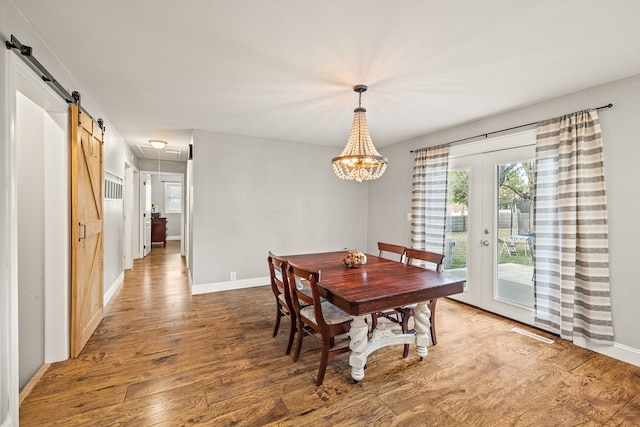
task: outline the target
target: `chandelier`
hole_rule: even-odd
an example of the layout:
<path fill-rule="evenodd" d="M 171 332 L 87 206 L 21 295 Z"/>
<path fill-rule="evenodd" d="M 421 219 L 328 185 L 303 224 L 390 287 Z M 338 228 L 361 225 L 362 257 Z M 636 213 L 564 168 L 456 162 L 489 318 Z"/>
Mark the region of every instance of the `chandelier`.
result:
<path fill-rule="evenodd" d="M 383 174 L 387 167 L 388 159 L 380 155 L 374 146 L 370 136 L 365 116 L 366 110 L 361 107 L 361 101 L 362 93 L 367 90 L 367 85 L 356 85 L 353 90 L 359 94 L 359 102 L 358 107 L 354 111 L 354 117 L 350 134 L 347 144 L 340 156 L 333 158 L 332 161 L 334 171 L 339 178 L 343 179 L 354 180 L 359 183 L 365 180 L 371 180 L 379 178 Z"/>

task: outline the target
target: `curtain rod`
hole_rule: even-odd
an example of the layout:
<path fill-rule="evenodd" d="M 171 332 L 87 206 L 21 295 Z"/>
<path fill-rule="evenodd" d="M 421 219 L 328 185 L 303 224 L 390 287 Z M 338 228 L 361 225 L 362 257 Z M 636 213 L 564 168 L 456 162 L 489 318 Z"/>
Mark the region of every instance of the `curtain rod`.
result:
<path fill-rule="evenodd" d="M 538 124 L 540 122 L 536 121 L 537 122 L 533 122 L 525 124 L 507 128 L 495 131 L 484 133 L 469 137 L 460 139 L 443 144 L 438 145 L 449 145 L 460 142 L 466 141 L 472 139 L 478 138 L 483 136 L 486 138 L 490 135 L 507 131 L 521 128 Z M 610 103 L 609 104 L 595 108 L 595 110 L 605 109 L 612 108 L 614 104 Z M 413 153 L 415 152 L 424 150 L 428 148 L 429 147 L 423 148 L 409 151 Z"/>
<path fill-rule="evenodd" d="M 49 83 L 58 94 L 69 104 L 77 104 L 79 108 L 93 119 L 93 116 L 85 109 L 80 104 L 80 93 L 74 90 L 71 95 L 48 71 L 32 54 L 33 49 L 30 46 L 24 45 L 13 35 L 11 35 L 11 41 L 6 41 L 5 44 L 8 50 L 17 49 L 20 53 L 25 61 L 29 61 L 33 67 L 34 67 L 41 73 L 41 77 L 44 82 Z M 104 133 L 105 129 L 103 121 L 100 117 L 97 122 Z"/>

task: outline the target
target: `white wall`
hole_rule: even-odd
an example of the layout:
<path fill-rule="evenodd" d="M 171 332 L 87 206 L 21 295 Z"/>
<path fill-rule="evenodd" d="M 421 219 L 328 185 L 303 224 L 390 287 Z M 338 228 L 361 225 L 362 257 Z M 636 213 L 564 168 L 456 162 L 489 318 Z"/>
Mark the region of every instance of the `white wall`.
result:
<path fill-rule="evenodd" d="M 0 299 L 0 425 L 5 426 L 18 425 L 18 305 L 17 260 L 13 254 L 17 251 L 16 203 L 15 195 L 16 175 L 15 152 L 13 145 L 15 112 L 10 109 L 8 99 L 13 96 L 14 88 L 9 89 L 8 60 L 9 52 L 5 49 L 1 49 L 0 58 L 0 98 L 5 101 L 0 103 L 0 233 L 3 237 L 0 241 Z M 27 25 L 9 2 L 0 0 L 0 30 L 2 41 L 8 40 L 10 35 L 7 31 L 24 29 Z"/>
<path fill-rule="evenodd" d="M 44 149 L 45 165 L 45 181 L 44 185 L 45 201 L 45 239 L 44 243 L 45 263 L 45 364 L 64 360 L 69 357 L 70 327 L 69 311 L 70 279 L 71 273 L 69 269 L 70 259 L 70 208 L 69 163 L 70 159 L 69 152 L 68 129 L 69 123 L 66 103 L 57 98 L 59 104 L 57 109 L 48 108 L 45 118 L 45 145 Z"/>
<path fill-rule="evenodd" d="M 18 143 L 16 149 L 18 168 L 17 187 L 18 228 L 19 340 L 20 368 L 20 388 L 22 389 L 44 363 L 45 323 L 45 264 L 44 241 L 45 217 L 44 186 L 45 180 L 44 173 L 45 111 L 29 99 L 18 92 L 16 103 L 17 107 L 16 135 Z"/>
<path fill-rule="evenodd" d="M 106 305 L 124 279 L 124 214 L 123 200 L 106 200 L 103 204 L 103 230 L 104 264 L 103 270 L 104 280 L 104 304 Z M 120 134 L 105 120 L 106 130 L 104 134 L 103 155 L 103 164 L 104 170 L 124 180 L 126 165 L 136 168 L 138 164 L 138 160 Z M 97 120 L 99 112 L 89 111 Z"/>
<path fill-rule="evenodd" d="M 187 169 L 185 175 L 185 185 L 184 190 L 185 206 L 184 204 L 185 212 L 185 224 L 182 245 L 183 243 L 183 251 L 186 256 L 186 261 L 189 277 L 190 284 L 192 284 L 193 279 L 191 274 L 193 269 L 193 218 L 193 167 L 193 161 L 189 160 L 187 163 Z M 191 142 L 193 144 L 193 138 Z"/>
<path fill-rule="evenodd" d="M 579 110 L 613 103 L 613 108 L 599 111 L 604 147 L 609 222 L 610 270 L 613 319 L 616 345 L 612 348 L 601 348 L 595 349 L 623 360 L 640 365 L 640 336 L 637 332 L 637 326 L 640 322 L 640 312 L 637 308 L 637 303 L 640 299 L 636 267 L 640 237 L 640 229 L 637 225 L 637 216 L 640 209 L 637 186 L 637 172 L 640 155 L 640 132 L 636 126 L 640 112 L 640 75 L 638 75 L 467 124 L 422 137 L 388 146 L 382 150 L 389 159 L 389 166 L 384 176 L 369 185 L 369 209 L 368 250 L 373 251 L 378 240 L 406 244 L 410 243 L 410 224 L 406 219 L 406 213 L 410 212 L 411 187 L 413 155 L 409 150 L 446 143 L 458 139 L 558 116 Z"/>
<path fill-rule="evenodd" d="M 113 198 L 103 198 L 103 246 L 105 261 L 103 268 L 104 286 L 104 304 L 106 305 L 113 294 L 124 278 L 124 200 Z M 117 175 L 114 173 L 104 171 L 105 178 L 109 177 L 111 181 L 120 182 L 124 182 L 124 175 Z M 106 260 L 107 256 L 109 259 L 108 263 Z"/>
<path fill-rule="evenodd" d="M 8 102 L 0 102 L 0 233 L 3 237 L 0 241 L 0 294 L 0 425 L 5 426 L 17 425 L 18 409 L 18 372 L 17 349 L 18 342 L 17 315 L 17 283 L 13 286 L 13 282 L 17 281 L 17 272 L 10 262 L 10 255 L 14 249 L 14 244 L 17 232 L 11 221 L 15 214 L 14 193 L 12 189 L 15 181 L 15 167 L 13 163 L 13 154 L 11 146 L 8 142 L 13 138 L 13 128 L 8 126 L 9 114 L 7 107 Z M 6 82 L 7 54 L 3 49 L 0 55 L 0 82 Z M 5 28 L 9 18 L 6 7 L 0 2 L 0 28 Z M 0 84 L 0 99 L 6 100 L 8 96 L 7 84 Z"/>
<path fill-rule="evenodd" d="M 16 115 L 16 131 L 15 148 L 17 160 L 17 189 L 18 269 L 19 309 L 19 364 L 21 388 L 44 363 L 59 361 L 68 358 L 69 329 L 68 312 L 69 273 L 69 225 L 67 104 L 55 94 L 19 60 L 13 59 L 13 65 L 17 70 Z"/>
<path fill-rule="evenodd" d="M 222 289 L 242 284 L 229 283 L 229 272 L 236 271 L 238 281 L 260 279 L 251 284 L 267 284 L 268 273 L 266 260 L 269 249 L 277 254 L 285 254 L 341 250 L 346 247 L 364 248 L 366 244 L 367 210 L 367 185 L 341 180 L 336 177 L 331 166 L 331 159 L 342 149 L 212 133 L 203 131 L 194 131 L 192 238 L 192 278 L 195 294 L 199 285 L 210 285 L 209 290 Z"/>

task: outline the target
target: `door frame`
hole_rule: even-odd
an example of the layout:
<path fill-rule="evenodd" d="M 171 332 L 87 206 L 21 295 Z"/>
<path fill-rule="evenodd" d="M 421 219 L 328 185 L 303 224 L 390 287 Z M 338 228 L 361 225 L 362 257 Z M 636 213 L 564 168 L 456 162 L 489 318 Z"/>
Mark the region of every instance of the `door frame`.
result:
<path fill-rule="evenodd" d="M 123 229 L 124 233 L 123 242 L 123 248 L 124 258 L 123 269 L 125 270 L 133 268 L 133 264 L 134 254 L 138 253 L 134 249 L 133 241 L 135 240 L 133 233 L 134 227 L 133 227 L 136 209 L 136 205 L 134 195 L 134 187 L 135 167 L 125 161 L 125 170 L 123 188 Z"/>
<path fill-rule="evenodd" d="M 470 168 L 477 167 L 482 167 L 482 175 L 478 180 L 478 175 L 474 176 L 476 185 L 488 185 L 489 180 L 492 186 L 491 200 L 487 200 L 483 187 L 478 191 L 470 192 L 469 197 L 470 213 L 468 220 L 468 227 L 467 272 L 468 284 L 462 294 L 451 296 L 451 298 L 524 323 L 533 324 L 533 310 L 512 303 L 495 300 L 496 295 L 495 280 L 497 280 L 497 221 L 494 210 L 498 203 L 495 189 L 497 177 L 493 168 L 487 168 L 483 156 L 496 152 L 516 150 L 535 145 L 535 129 L 523 131 L 467 144 L 452 147 L 450 153 L 450 166 L 455 163 L 455 159 L 463 158 L 472 156 L 476 158 Z M 486 239 L 490 242 L 490 246 L 483 246 L 481 241 Z M 481 278 L 475 285 L 474 278 Z M 484 234 L 485 228 L 490 233 Z M 475 215 L 470 214 L 476 211 Z"/>
<path fill-rule="evenodd" d="M 16 76 L 12 109 L 15 115 L 16 107 L 15 93 L 19 90 L 37 104 L 63 129 L 63 136 L 57 140 L 48 138 L 45 142 L 45 204 L 51 208 L 45 217 L 45 240 L 44 244 L 45 264 L 45 364 L 69 359 L 69 290 L 70 279 L 69 262 L 70 246 L 69 235 L 70 231 L 69 190 L 68 104 L 56 93 L 24 62 L 15 57 L 14 62 Z M 18 137 L 14 134 L 13 149 L 17 149 Z M 17 216 L 12 227 L 17 225 Z M 25 89 L 33 92 L 25 94 Z M 17 250 L 15 254 L 17 263 Z"/>
<path fill-rule="evenodd" d="M 139 257 L 143 258 L 150 253 L 152 244 L 151 243 L 150 232 L 151 210 L 147 211 L 147 203 L 146 176 L 149 175 L 149 185 L 151 185 L 151 180 L 150 176 L 151 172 L 145 171 L 140 171 L 139 188 L 139 209 L 138 213 L 139 217 L 139 234 L 140 238 L 139 249 Z M 147 249 L 147 236 L 149 246 Z M 149 227 L 147 227 L 147 221 L 149 221 Z M 149 216 L 147 219 L 147 213 Z"/>
<path fill-rule="evenodd" d="M 141 178 L 139 183 L 140 193 L 140 217 L 141 231 L 140 233 L 141 239 L 140 251 L 143 255 L 144 242 L 145 206 L 145 197 L 144 193 L 145 189 L 143 176 L 148 174 L 151 184 L 153 175 L 164 176 L 177 176 L 181 177 L 180 182 L 182 186 L 182 208 L 180 214 L 180 231 L 181 249 L 180 247 L 181 256 L 186 256 L 186 233 L 188 225 L 187 206 L 188 200 L 187 193 L 187 175 L 183 172 L 157 171 L 149 170 L 141 170 L 140 173 Z M 149 246 L 153 246 L 151 242 Z"/>
<path fill-rule="evenodd" d="M 491 229 L 490 246 L 480 246 L 483 258 L 482 267 L 482 279 L 483 285 L 487 280 L 491 286 L 491 292 L 482 292 L 482 307 L 487 310 L 530 325 L 534 325 L 534 317 L 533 308 L 524 306 L 510 301 L 498 299 L 498 282 L 500 278 L 498 274 L 498 213 L 496 209 L 498 205 L 497 177 L 495 164 L 489 165 L 485 163 L 484 173 L 488 175 L 483 178 L 483 182 L 488 185 L 490 182 L 493 193 L 491 205 L 483 204 L 482 218 L 487 221 L 481 225 L 481 232 L 487 228 Z M 501 164 L 522 158 L 529 152 L 535 157 L 533 145 L 515 147 L 496 153 L 498 158 L 494 157 L 491 161 Z M 497 160 L 501 154 L 509 154 L 510 158 Z M 489 291 L 485 286 L 482 291 Z M 534 292 L 532 283 L 531 295 Z"/>
<path fill-rule="evenodd" d="M 4 55 L 7 75 L 4 87 L 6 96 L 5 144 L 2 148 L 2 157 L 4 169 L 0 182 L 6 207 L 0 214 L 0 222 L 5 238 L 0 247 L 1 258 L 8 260 L 0 269 L 0 278 L 7 286 L 0 287 L 0 310 L 2 314 L 0 324 L 0 360 L 4 360 L 0 370 L 0 376 L 6 378 L 7 388 L 0 391 L 0 398 L 8 400 L 9 418 L 17 423 L 19 403 L 19 358 L 18 299 L 19 285 L 18 281 L 17 186 L 17 137 L 15 133 L 17 114 L 17 90 L 26 95 L 50 115 L 54 122 L 62 126 L 65 141 L 51 140 L 45 153 L 54 157 L 44 160 L 49 169 L 46 179 L 56 183 L 57 194 L 45 195 L 45 202 L 49 202 L 49 196 L 56 197 L 66 206 L 59 214 L 52 217 L 45 227 L 45 234 L 50 244 L 44 244 L 45 260 L 57 259 L 56 264 L 45 265 L 45 363 L 66 360 L 69 354 L 69 264 L 63 260 L 69 258 L 68 163 L 68 133 L 67 104 L 26 64 L 16 54 L 8 53 Z M 61 124 L 58 114 L 62 114 L 64 118 Z M 10 395 L 5 397 L 4 390 Z"/>
<path fill-rule="evenodd" d="M 133 205 L 131 225 L 132 246 L 131 250 L 133 259 L 139 259 L 143 257 L 142 245 L 140 238 L 140 221 L 139 219 L 141 214 L 140 195 L 140 184 L 141 176 L 140 172 L 137 168 L 133 168 L 133 179 L 130 184 L 132 187 L 133 197 L 132 201 Z"/>

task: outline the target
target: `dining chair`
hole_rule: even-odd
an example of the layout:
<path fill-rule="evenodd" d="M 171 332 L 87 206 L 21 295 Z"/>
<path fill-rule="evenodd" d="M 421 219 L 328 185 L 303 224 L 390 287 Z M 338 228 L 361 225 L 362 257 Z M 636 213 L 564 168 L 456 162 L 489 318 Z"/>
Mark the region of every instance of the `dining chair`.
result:
<path fill-rule="evenodd" d="M 387 252 L 397 254 L 401 256 L 397 261 L 403 262 L 405 251 L 406 248 L 404 246 L 382 242 L 378 242 L 379 257 L 384 258 Z"/>
<path fill-rule="evenodd" d="M 276 304 L 276 319 L 272 337 L 277 335 L 280 323 L 282 317 L 290 318 L 291 326 L 288 343 L 285 355 L 291 352 L 295 333 L 297 329 L 297 321 L 295 313 L 292 306 L 287 277 L 287 270 L 288 264 L 286 259 L 277 256 L 269 251 L 268 261 L 270 276 L 271 288 L 275 296 Z"/>
<path fill-rule="evenodd" d="M 318 289 L 321 274 L 320 270 L 308 268 L 289 263 L 287 276 L 290 290 L 293 309 L 297 315 L 297 343 L 294 353 L 293 360 L 297 362 L 300 356 L 303 337 L 306 333 L 321 343 L 321 356 L 320 365 L 316 381 L 317 386 L 322 385 L 329 357 L 350 351 L 348 344 L 337 348 L 335 342 L 335 337 L 348 333 L 352 319 L 350 315 L 326 300 L 321 299 Z M 305 283 L 309 286 L 311 293 L 305 292 Z M 301 302 L 308 305 L 301 307 Z"/>
<path fill-rule="evenodd" d="M 379 256 L 381 258 L 391 259 L 396 261 L 403 262 L 405 254 L 405 247 L 400 245 L 382 242 L 378 242 Z M 371 315 L 371 326 L 373 331 L 377 327 L 378 321 L 378 317 L 384 317 L 396 323 L 401 323 L 396 310 L 390 310 L 389 311 L 373 313 Z M 388 253 L 396 254 L 400 257 L 388 257 Z"/>
<path fill-rule="evenodd" d="M 405 260 L 407 265 L 413 265 L 417 261 L 420 267 L 434 270 L 440 272 L 442 271 L 443 260 L 445 256 L 441 254 L 423 250 L 413 249 L 407 248 L 405 252 Z M 395 309 L 401 314 L 402 324 L 402 333 L 410 333 L 414 331 L 409 329 L 408 324 L 410 317 L 414 315 L 414 310 L 417 304 L 414 304 Z M 437 297 L 428 301 L 427 305 L 431 312 L 430 331 L 431 340 L 434 346 L 437 344 L 435 323 L 435 313 Z M 404 359 L 408 356 L 409 349 L 409 345 L 405 343 L 403 354 Z M 428 268 L 429 265 L 433 268 Z"/>

